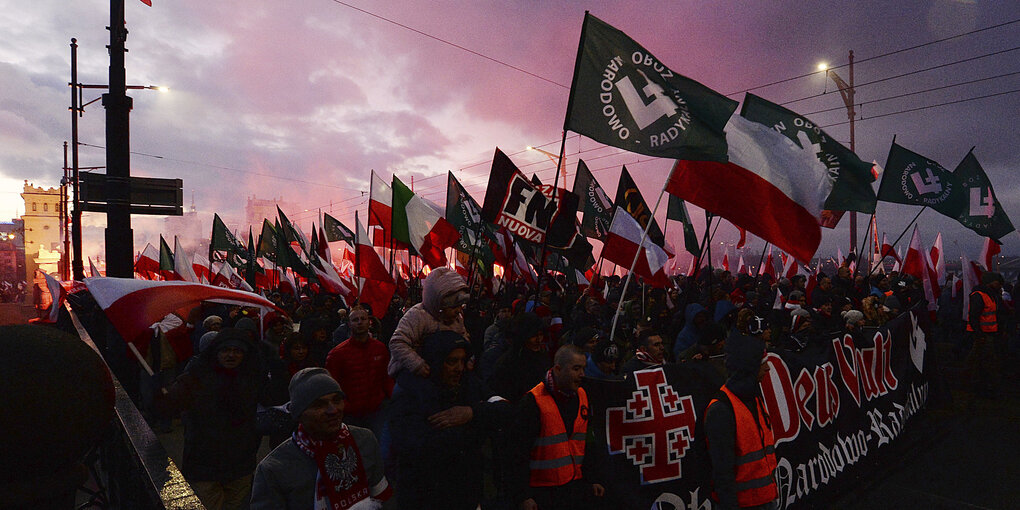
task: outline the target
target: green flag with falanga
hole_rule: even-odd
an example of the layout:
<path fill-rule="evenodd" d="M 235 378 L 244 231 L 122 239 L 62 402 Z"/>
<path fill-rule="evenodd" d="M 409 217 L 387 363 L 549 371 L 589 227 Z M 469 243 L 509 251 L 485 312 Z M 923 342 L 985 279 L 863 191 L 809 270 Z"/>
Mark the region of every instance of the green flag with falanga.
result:
<path fill-rule="evenodd" d="M 214 214 L 212 233 L 210 244 L 210 253 L 214 251 L 223 251 L 240 256 L 246 259 L 248 258 L 248 252 L 243 243 L 229 230 L 221 219 L 218 214 Z"/>
<path fill-rule="evenodd" d="M 1001 238 L 1015 229 L 994 192 L 991 183 L 982 167 L 973 153 L 973 148 L 955 169 L 953 173 L 964 188 L 967 199 L 967 205 L 956 218 L 961 224 L 982 236 L 992 238 L 1001 244 Z"/>
<path fill-rule="evenodd" d="M 290 242 L 285 235 L 286 227 L 282 223 L 274 229 L 276 250 L 276 264 L 282 267 L 290 267 L 299 275 L 307 279 L 312 280 L 315 278 L 314 273 L 308 265 L 304 263 L 291 246 Z"/>
<path fill-rule="evenodd" d="M 651 210 L 631 176 L 624 165 L 621 173 L 614 204 L 629 213 L 639 224 L 644 230 L 650 220 L 652 224 L 648 231 L 648 238 L 658 246 L 663 247 L 665 243 L 664 235 L 654 218 Z"/>
<path fill-rule="evenodd" d="M 690 253 L 696 257 L 700 257 L 701 253 L 698 237 L 688 213 L 686 203 L 681 199 L 669 193 L 669 198 L 667 210 L 667 220 L 681 221 L 683 228 L 685 249 Z"/>
<path fill-rule="evenodd" d="M 643 47 L 624 33 L 599 19 L 586 13 L 582 30 L 564 128 L 584 135 L 604 144 L 645 155 L 675 159 L 727 162 L 727 147 L 724 127 L 736 108 L 738 103 L 691 79 L 674 72 Z"/>
<path fill-rule="evenodd" d="M 890 149 L 878 194 L 878 200 L 909 205 L 927 206 L 951 218 L 957 219 L 968 205 L 967 193 L 957 176 L 936 162 L 902 147 L 893 141 Z"/>
<path fill-rule="evenodd" d="M 257 256 L 266 258 L 271 261 L 276 262 L 278 249 L 277 242 L 277 233 L 272 223 L 269 222 L 268 219 L 264 219 L 261 233 L 259 237 L 259 243 L 257 251 Z"/>
<path fill-rule="evenodd" d="M 353 247 L 355 242 L 355 237 L 353 232 L 341 222 L 328 214 L 323 214 L 323 229 L 327 242 L 344 241 Z"/>
<path fill-rule="evenodd" d="M 579 210 L 582 214 L 580 230 L 585 236 L 601 240 L 605 239 L 612 221 L 612 217 L 614 209 L 613 204 L 604 190 L 583 161 L 579 159 L 573 187 L 573 193 L 579 196 Z"/>
<path fill-rule="evenodd" d="M 162 235 L 160 235 L 160 244 L 159 267 L 159 271 L 167 271 L 174 274 L 175 268 L 175 264 L 173 250 L 168 245 Z"/>
<path fill-rule="evenodd" d="M 293 223 L 292 223 L 277 205 L 279 224 L 279 229 L 288 243 L 293 242 L 297 242 L 304 253 L 308 253 L 309 247 L 309 242 Z"/>
<path fill-rule="evenodd" d="M 488 242 L 493 236 L 492 226 L 482 219 L 481 208 L 451 172 L 449 172 L 445 215 L 448 222 L 459 232 L 461 237 L 454 246 L 456 250 L 473 258 L 485 274 L 491 274 L 491 269 L 496 258 Z"/>
<path fill-rule="evenodd" d="M 811 144 L 817 145 L 820 150 L 817 157 L 825 165 L 830 177 L 833 181 L 833 187 L 824 205 L 825 210 L 838 211 L 854 211 L 869 214 L 874 214 L 877 198 L 871 183 L 876 179 L 872 172 L 873 164 L 862 161 L 858 156 L 833 138 L 804 116 L 752 94 L 746 94 L 742 107 L 741 115 L 750 120 L 770 127 L 799 145 L 798 133 L 805 133 Z"/>

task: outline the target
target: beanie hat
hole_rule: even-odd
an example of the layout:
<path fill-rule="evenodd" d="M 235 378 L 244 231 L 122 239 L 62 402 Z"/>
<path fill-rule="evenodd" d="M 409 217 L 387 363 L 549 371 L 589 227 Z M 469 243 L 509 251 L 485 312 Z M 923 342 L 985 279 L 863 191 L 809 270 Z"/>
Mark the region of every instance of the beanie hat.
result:
<path fill-rule="evenodd" d="M 592 358 L 596 363 L 601 362 L 617 362 L 620 358 L 620 350 L 613 340 L 605 339 L 598 342 L 592 354 Z"/>
<path fill-rule="evenodd" d="M 234 327 L 238 329 L 253 332 L 257 332 L 257 324 L 252 318 L 248 317 L 243 317 L 237 321 Z"/>
<path fill-rule="evenodd" d="M 884 302 L 884 306 L 890 309 L 901 309 L 902 307 L 899 299 L 895 295 L 890 295 L 885 298 Z"/>
<path fill-rule="evenodd" d="M 847 326 L 853 325 L 863 320 L 864 320 L 864 315 L 861 311 L 855 310 L 849 310 L 842 313 L 842 317 L 844 320 Z"/>
<path fill-rule="evenodd" d="M 202 323 L 204 329 L 209 330 L 213 326 L 218 324 L 222 326 L 223 319 L 216 315 L 212 315 L 204 319 Z"/>
<path fill-rule="evenodd" d="M 309 367 L 301 370 L 294 374 L 289 384 L 289 391 L 290 399 L 289 408 L 292 418 L 297 420 L 300 416 L 314 401 L 323 396 L 335 393 L 340 393 L 341 397 L 346 398 L 338 383 L 332 377 L 326 369 L 319 367 Z"/>
<path fill-rule="evenodd" d="M 981 285 L 989 285 L 997 281 L 998 282 L 1003 283 L 1003 278 L 1000 273 L 989 271 L 987 271 L 981 274 Z"/>
<path fill-rule="evenodd" d="M 205 351 L 211 344 L 215 338 L 219 333 L 215 331 L 209 331 L 204 334 L 200 337 L 199 344 L 199 352 Z"/>

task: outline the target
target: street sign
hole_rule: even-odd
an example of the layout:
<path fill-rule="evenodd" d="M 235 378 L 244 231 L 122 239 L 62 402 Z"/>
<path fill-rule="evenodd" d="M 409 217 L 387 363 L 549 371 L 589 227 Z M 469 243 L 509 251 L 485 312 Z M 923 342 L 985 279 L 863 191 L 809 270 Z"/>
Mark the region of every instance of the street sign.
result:
<path fill-rule="evenodd" d="M 183 179 L 174 179 L 135 177 L 130 177 L 130 214 L 157 215 L 170 215 L 179 216 L 183 215 Z M 106 196 L 107 186 L 128 184 L 121 179 L 111 178 L 104 174 L 87 172 L 80 174 L 79 190 L 81 195 L 79 201 L 82 211 L 93 212 L 106 212 L 108 203 Z"/>

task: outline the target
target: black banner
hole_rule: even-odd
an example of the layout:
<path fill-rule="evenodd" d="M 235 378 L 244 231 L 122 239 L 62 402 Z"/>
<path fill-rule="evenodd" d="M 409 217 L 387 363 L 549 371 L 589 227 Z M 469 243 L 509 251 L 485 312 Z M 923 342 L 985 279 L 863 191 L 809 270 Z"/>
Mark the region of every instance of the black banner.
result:
<path fill-rule="evenodd" d="M 913 310 L 879 328 L 871 328 L 852 336 L 847 334 L 801 352 L 769 352 L 770 373 L 761 390 L 777 442 L 777 479 L 781 508 L 811 508 L 835 491 L 850 487 L 865 457 L 878 455 L 903 432 L 908 421 L 925 406 L 929 390 L 926 371 L 928 316 L 924 310 Z M 585 380 L 591 402 L 595 444 L 604 444 L 609 454 L 607 495 L 613 508 L 678 510 L 711 508 L 711 468 L 703 430 L 704 410 L 718 391 L 720 377 L 707 362 L 685 362 L 637 372 L 625 382 Z"/>

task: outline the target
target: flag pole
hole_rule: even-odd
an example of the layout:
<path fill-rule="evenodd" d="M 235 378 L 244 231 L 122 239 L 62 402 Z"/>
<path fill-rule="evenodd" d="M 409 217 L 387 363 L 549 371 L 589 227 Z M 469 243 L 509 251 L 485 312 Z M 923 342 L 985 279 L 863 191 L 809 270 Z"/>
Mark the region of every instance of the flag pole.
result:
<path fill-rule="evenodd" d="M 648 240 L 648 233 L 655 220 L 655 215 L 660 204 L 662 198 L 666 191 L 667 179 L 662 188 L 652 211 L 649 220 L 644 227 L 640 241 L 623 286 L 613 319 L 612 328 L 610 334 L 610 344 L 614 339 L 620 314 L 622 309 L 622 304 L 628 287 L 633 275 L 637 260 L 640 256 L 646 240 Z"/>
<path fill-rule="evenodd" d="M 914 217 L 903 230 L 890 247 L 890 250 L 894 249 L 896 245 L 902 238 L 910 228 L 917 220 L 921 214 L 927 209 L 927 206 L 923 206 Z M 869 280 L 874 272 L 875 268 L 872 268 L 869 272 L 867 276 Z M 883 251 L 881 255 L 883 262 L 885 257 L 890 253 Z"/>
<path fill-rule="evenodd" d="M 552 187 L 551 200 L 554 205 L 554 211 L 561 205 L 557 199 L 558 193 L 557 186 L 561 168 L 564 166 L 563 161 L 565 150 L 565 144 L 567 132 L 564 128 L 561 138 L 561 145 Z M 548 248 L 548 238 L 553 226 L 551 220 L 543 237 L 543 239 L 540 255 L 541 260 L 540 263 L 539 275 L 535 290 L 534 298 L 537 303 L 540 291 L 542 279 L 545 275 L 546 261 L 545 260 Z M 556 218 L 556 212 L 552 217 Z M 576 214 L 576 210 L 573 214 Z"/>
<path fill-rule="evenodd" d="M 869 225 L 862 243 L 860 248 L 857 253 L 857 262 L 854 269 L 853 277 L 855 278 L 860 271 L 861 261 L 861 255 L 870 238 L 873 225 L 874 225 L 874 213 L 873 213 L 869 222 Z M 871 274 L 869 265 L 869 276 Z M 869 258 L 870 260 L 870 253 Z"/>
<path fill-rule="evenodd" d="M 771 242 L 767 241 L 763 247 L 761 255 L 759 261 L 757 273 L 755 276 L 754 284 L 754 288 L 757 289 L 759 281 L 762 271 L 762 266 L 764 259 L 766 250 L 767 250 Z"/>

